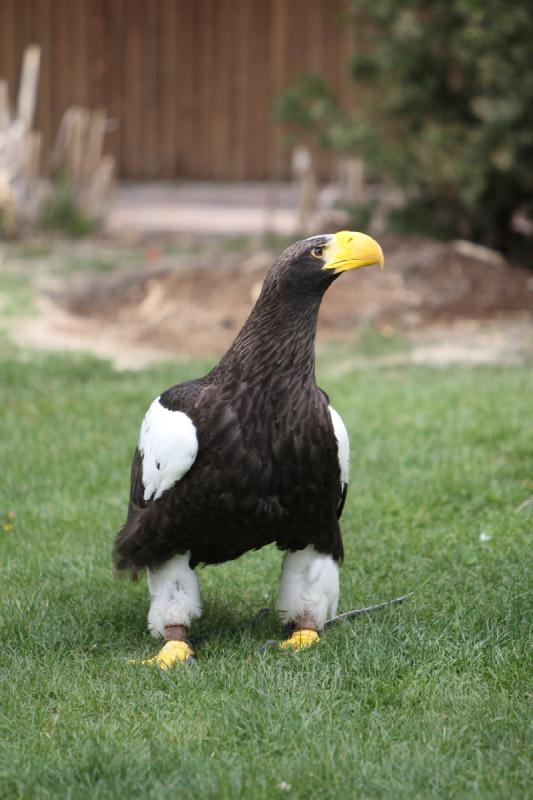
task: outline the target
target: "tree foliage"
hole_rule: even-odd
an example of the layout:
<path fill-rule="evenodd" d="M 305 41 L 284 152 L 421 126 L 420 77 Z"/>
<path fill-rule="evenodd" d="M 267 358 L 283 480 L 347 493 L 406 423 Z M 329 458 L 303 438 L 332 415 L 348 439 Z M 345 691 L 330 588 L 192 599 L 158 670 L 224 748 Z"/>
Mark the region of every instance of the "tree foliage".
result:
<path fill-rule="evenodd" d="M 349 4 L 354 28 L 354 55 L 349 66 L 354 83 L 356 112 L 348 113 L 337 106 L 325 85 L 314 82 L 314 96 L 302 82 L 278 104 L 278 119 L 302 125 L 303 117 L 291 119 L 291 106 L 305 108 L 315 101 L 318 87 L 326 113 L 320 120 L 320 146 L 361 153 L 381 177 L 391 179 L 405 190 L 407 204 L 404 213 L 417 225 L 444 235 L 462 235 L 507 250 L 512 242 L 512 215 L 519 209 L 533 204 L 533 3 L 529 0 L 505 3 L 500 0 L 354 0 Z M 315 124 L 311 114 L 307 124 Z"/>

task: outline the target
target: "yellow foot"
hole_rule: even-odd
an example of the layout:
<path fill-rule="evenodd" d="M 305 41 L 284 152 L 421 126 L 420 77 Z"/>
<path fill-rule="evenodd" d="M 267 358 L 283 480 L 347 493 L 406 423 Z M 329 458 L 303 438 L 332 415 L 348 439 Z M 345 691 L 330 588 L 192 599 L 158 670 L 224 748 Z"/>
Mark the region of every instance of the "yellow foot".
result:
<path fill-rule="evenodd" d="M 172 667 L 178 662 L 186 662 L 190 660 L 194 660 L 194 652 L 187 642 L 183 641 L 176 641 L 168 641 L 157 655 L 149 659 L 131 662 L 147 665 L 155 665 L 160 667 L 161 669 L 166 670 Z"/>
<path fill-rule="evenodd" d="M 317 631 L 309 629 L 300 629 L 293 632 L 289 639 L 279 642 L 278 647 L 283 650 L 288 649 L 292 649 L 297 651 L 303 649 L 308 648 L 320 639 L 320 637 Z"/>

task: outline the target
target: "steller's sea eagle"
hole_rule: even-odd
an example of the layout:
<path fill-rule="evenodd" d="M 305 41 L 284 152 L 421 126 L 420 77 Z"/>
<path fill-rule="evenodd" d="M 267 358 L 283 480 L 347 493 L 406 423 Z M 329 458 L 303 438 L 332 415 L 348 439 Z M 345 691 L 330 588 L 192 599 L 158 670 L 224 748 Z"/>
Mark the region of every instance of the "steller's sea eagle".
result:
<path fill-rule="evenodd" d="M 349 464 L 349 442 L 345 426 L 326 395 L 316 384 L 314 350 L 318 311 L 325 291 L 342 272 L 384 262 L 382 250 L 372 238 L 362 233 L 345 231 L 334 234 L 314 236 L 292 245 L 273 263 L 249 318 L 218 365 L 208 375 L 173 386 L 154 400 L 143 419 L 131 471 L 131 488 L 127 520 L 116 538 L 114 557 L 118 571 L 146 569 L 151 601 L 147 624 L 152 635 L 166 639 L 163 649 L 150 662 L 165 668 L 194 655 L 187 641 L 188 626 L 202 613 L 196 565 L 222 563 L 273 542 L 284 552 L 278 606 L 282 620 L 292 625 L 292 635 L 278 646 L 300 649 L 317 641 L 328 615 L 335 614 L 339 591 L 339 564 L 344 555 L 339 520 L 346 495 Z"/>

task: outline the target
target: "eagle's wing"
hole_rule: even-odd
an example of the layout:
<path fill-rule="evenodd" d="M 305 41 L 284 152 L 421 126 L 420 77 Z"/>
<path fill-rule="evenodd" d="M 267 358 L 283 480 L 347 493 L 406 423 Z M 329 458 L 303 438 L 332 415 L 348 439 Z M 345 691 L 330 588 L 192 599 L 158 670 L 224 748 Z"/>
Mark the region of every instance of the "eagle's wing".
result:
<path fill-rule="evenodd" d="M 142 487 L 142 498 L 145 503 L 157 499 L 187 473 L 195 461 L 198 450 L 198 441 L 196 428 L 190 417 L 182 411 L 165 407 L 158 397 L 153 401 L 142 422 L 138 446 L 138 457 Z"/>
<path fill-rule="evenodd" d="M 114 552 L 116 565 L 119 570 L 139 568 L 152 559 L 157 560 L 163 551 L 167 549 L 167 543 L 156 535 L 163 526 L 162 522 L 165 512 L 156 501 L 188 472 L 194 463 L 198 452 L 198 439 L 195 425 L 186 413 L 176 408 L 172 409 L 161 403 L 159 397 L 153 401 L 142 422 L 139 440 L 132 464 L 130 498 L 127 520 L 117 536 Z"/>
<path fill-rule="evenodd" d="M 350 448 L 348 434 L 342 419 L 336 410 L 330 404 L 329 410 L 337 443 L 338 453 L 338 458 L 341 480 L 341 494 L 337 509 L 337 518 L 341 516 L 346 498 L 349 478 L 349 460 Z"/>

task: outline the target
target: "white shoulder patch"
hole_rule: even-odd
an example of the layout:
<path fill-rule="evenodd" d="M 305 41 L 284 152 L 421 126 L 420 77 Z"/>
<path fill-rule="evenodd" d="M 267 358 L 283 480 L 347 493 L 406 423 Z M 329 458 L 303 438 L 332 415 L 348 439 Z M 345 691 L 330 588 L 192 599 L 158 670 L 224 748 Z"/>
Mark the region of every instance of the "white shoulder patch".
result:
<path fill-rule="evenodd" d="M 348 434 L 345 426 L 340 416 L 332 406 L 329 406 L 329 409 L 334 430 L 338 445 L 338 457 L 341 476 L 341 481 L 347 484 L 349 481 L 349 464 L 350 448 Z"/>
<path fill-rule="evenodd" d="M 159 397 L 153 401 L 142 422 L 138 446 L 142 457 L 142 479 L 144 487 L 144 500 L 156 499 L 185 475 L 194 462 L 198 451 L 198 441 L 195 426 L 192 421 L 184 412 L 171 410 L 162 406 Z"/>

